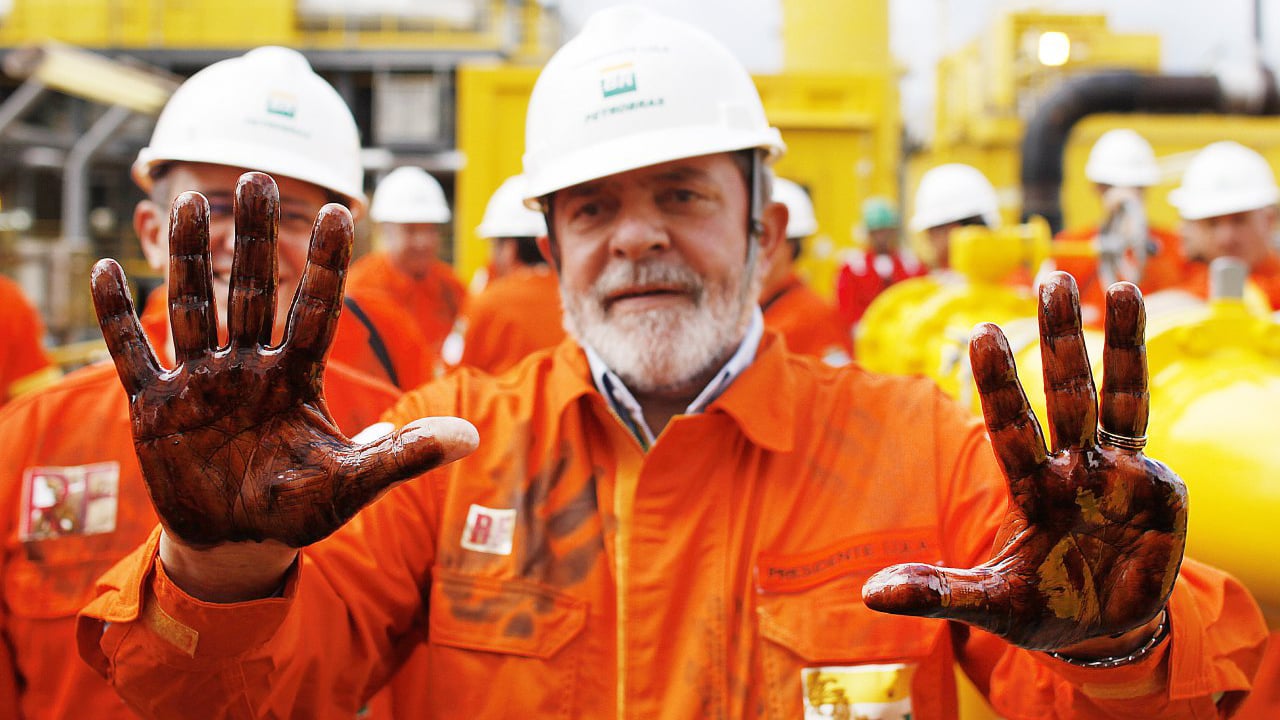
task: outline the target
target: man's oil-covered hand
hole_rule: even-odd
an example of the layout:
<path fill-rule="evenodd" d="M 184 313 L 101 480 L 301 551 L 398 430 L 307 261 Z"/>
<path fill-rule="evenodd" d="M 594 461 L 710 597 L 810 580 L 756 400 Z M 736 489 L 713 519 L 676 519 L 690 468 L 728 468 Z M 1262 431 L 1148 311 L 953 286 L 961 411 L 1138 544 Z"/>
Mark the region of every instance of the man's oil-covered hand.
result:
<path fill-rule="evenodd" d="M 326 537 L 392 485 L 468 454 L 478 441 L 472 425 L 452 417 L 421 420 L 369 444 L 354 444 L 338 430 L 324 402 L 322 379 L 326 356 L 336 328 L 353 237 L 353 220 L 345 207 L 327 204 L 317 216 L 301 284 L 291 307 L 282 343 L 271 346 L 277 279 L 276 253 L 279 195 L 273 179 L 261 173 L 248 173 L 241 177 L 235 192 L 235 247 L 226 325 L 228 344 L 218 347 L 218 317 L 212 290 L 207 199 L 197 193 L 183 193 L 174 203 L 171 216 L 169 304 L 176 368 L 163 368 L 138 323 L 122 270 L 113 260 L 102 260 L 93 268 L 92 289 L 99 323 L 129 399 L 135 448 L 154 504 L 167 534 L 187 548 L 206 549 L 228 543 L 274 541 L 296 549 Z"/>
<path fill-rule="evenodd" d="M 1012 354 L 1004 334 L 994 325 L 979 326 L 971 337 L 971 360 L 993 449 L 1008 482 L 1011 503 L 998 535 L 996 556 L 972 569 L 950 569 L 918 564 L 891 566 L 873 576 L 864 587 L 863 596 L 869 607 L 886 612 L 951 619 L 981 628 L 1034 651 L 1094 648 L 1114 635 L 1130 633 L 1115 650 L 1122 655 L 1144 642 L 1129 632 L 1150 625 L 1167 603 L 1183 556 L 1187 525 L 1186 486 L 1169 468 L 1141 453 L 1148 417 L 1144 304 L 1136 286 L 1118 282 L 1107 293 L 1103 388 L 1099 404 L 1081 329 L 1077 288 L 1070 275 L 1056 272 L 1040 287 L 1040 333 L 1052 450 L 1046 450 L 1043 434 L 1017 378 Z"/>

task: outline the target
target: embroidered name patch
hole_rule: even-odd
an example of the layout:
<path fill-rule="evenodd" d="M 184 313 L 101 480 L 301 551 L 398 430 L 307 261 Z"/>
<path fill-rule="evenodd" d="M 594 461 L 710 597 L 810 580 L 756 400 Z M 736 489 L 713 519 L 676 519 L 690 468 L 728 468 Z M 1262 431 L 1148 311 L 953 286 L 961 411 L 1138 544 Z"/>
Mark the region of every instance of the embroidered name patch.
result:
<path fill-rule="evenodd" d="M 30 467 L 24 473 L 22 496 L 22 512 L 19 522 L 19 537 L 23 542 L 52 539 L 65 536 L 98 534 L 112 532 L 116 527 L 118 500 L 119 464 L 113 461 L 87 465 L 60 467 Z"/>
<path fill-rule="evenodd" d="M 933 538 L 935 533 L 932 529 L 918 528 L 855 536 L 810 553 L 787 555 L 763 552 L 758 558 L 756 572 L 757 587 L 764 592 L 797 592 L 812 588 L 844 575 L 863 572 L 870 573 L 896 563 L 917 561 L 936 563 L 939 557 Z"/>
<path fill-rule="evenodd" d="M 898 664 L 804 668 L 801 672 L 805 720 L 826 720 L 836 718 L 867 720 L 911 720 L 913 711 L 910 692 L 916 665 Z"/>
<path fill-rule="evenodd" d="M 516 514 L 516 509 L 495 509 L 471 504 L 461 542 L 462 547 L 474 551 L 500 555 L 510 555 L 512 551 Z"/>

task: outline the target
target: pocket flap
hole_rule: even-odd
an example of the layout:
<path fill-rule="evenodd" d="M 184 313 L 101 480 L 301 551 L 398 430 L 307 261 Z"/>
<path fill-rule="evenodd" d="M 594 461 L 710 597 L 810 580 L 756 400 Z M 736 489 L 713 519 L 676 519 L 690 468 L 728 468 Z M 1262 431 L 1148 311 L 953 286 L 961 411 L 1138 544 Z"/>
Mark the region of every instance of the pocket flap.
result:
<path fill-rule="evenodd" d="M 433 575 L 430 603 L 429 642 L 473 650 L 547 659 L 555 655 L 584 628 L 587 615 L 587 603 L 531 581 L 473 576 L 438 568 Z"/>
<path fill-rule="evenodd" d="M 931 653 L 947 624 L 936 619 L 889 615 L 871 610 L 861 601 L 861 578 L 843 578 L 800 593 L 758 596 L 759 631 L 764 638 L 785 648 L 809 663 L 838 663 L 855 659 L 860 662 L 904 660 L 923 657 Z"/>

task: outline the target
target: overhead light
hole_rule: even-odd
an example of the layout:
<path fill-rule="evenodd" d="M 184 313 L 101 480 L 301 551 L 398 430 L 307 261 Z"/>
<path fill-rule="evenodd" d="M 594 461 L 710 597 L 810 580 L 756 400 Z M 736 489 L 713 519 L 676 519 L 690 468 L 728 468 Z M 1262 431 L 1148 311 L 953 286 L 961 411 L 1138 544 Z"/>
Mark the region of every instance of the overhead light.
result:
<path fill-rule="evenodd" d="M 1070 58 L 1071 44 L 1070 39 L 1066 33 L 1055 31 L 1047 31 L 1040 35 L 1038 43 L 1038 58 L 1040 63 L 1046 66 L 1055 67 L 1065 65 Z"/>

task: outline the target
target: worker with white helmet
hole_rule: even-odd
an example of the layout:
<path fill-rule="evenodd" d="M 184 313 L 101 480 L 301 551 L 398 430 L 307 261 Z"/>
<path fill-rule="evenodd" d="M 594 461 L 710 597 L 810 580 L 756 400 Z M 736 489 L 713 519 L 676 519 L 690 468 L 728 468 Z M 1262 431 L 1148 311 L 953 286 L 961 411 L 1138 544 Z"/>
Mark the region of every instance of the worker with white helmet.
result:
<path fill-rule="evenodd" d="M 888 199 L 874 195 L 862 203 L 861 232 L 855 233 L 865 238 L 865 246 L 845 252 L 836 280 L 836 300 L 842 323 L 851 337 L 856 331 L 856 326 L 871 303 L 880 293 L 895 283 L 925 274 L 927 270 L 912 253 L 901 248 L 901 230 L 898 212 Z"/>
<path fill-rule="evenodd" d="M 204 288 L 204 303 L 191 294 L 162 298 L 144 318 L 145 331 L 131 341 L 154 347 L 166 362 L 196 363 L 199 354 L 191 344 L 173 342 L 183 330 L 201 321 L 208 341 L 228 331 L 228 314 L 250 309 L 245 295 L 229 299 L 229 289 L 247 257 L 232 256 L 236 233 L 260 241 L 259 261 L 277 270 L 282 294 L 300 286 L 314 217 L 332 200 L 358 212 L 362 205 L 360 147 L 354 119 L 336 91 L 315 74 L 300 53 L 269 46 L 209 66 L 186 81 L 170 99 L 132 170 L 135 181 L 149 195 L 136 208 L 133 222 L 148 262 L 176 287 L 193 278 Z M 135 718 L 106 681 L 75 656 L 75 614 L 92 592 L 94 580 L 149 536 L 157 521 L 131 437 L 129 402 L 110 363 L 100 363 L 76 372 L 55 385 L 9 403 L 0 419 L 0 527 L 8 551 L 0 562 L 3 648 L 0 652 L 0 718 Z M 328 421 L 352 434 L 374 421 L 398 396 L 393 388 L 334 359 L 323 372 Z M 332 357 L 355 349 L 363 327 L 344 323 L 339 333 Z M 267 343 L 282 338 L 286 313 L 276 312 L 266 326 Z M 265 175 L 246 176 L 237 195 L 237 181 L 247 169 L 269 171 L 278 181 L 279 193 Z M 349 210 L 330 205 L 324 212 L 350 225 Z M 248 451 L 226 439 L 209 454 Z M 278 231 L 272 232 L 272 217 L 254 213 L 279 208 Z M 190 705 L 181 714 L 204 714 Z"/>
<path fill-rule="evenodd" d="M 1277 256 L 1276 233 L 1280 192 L 1271 165 L 1258 152 L 1232 141 L 1220 141 L 1206 146 L 1188 164 L 1180 186 L 1170 193 L 1169 201 L 1178 211 L 1183 221 L 1182 230 L 1189 262 L 1186 277 L 1179 287 L 1203 298 L 1208 294 L 1208 264 L 1217 258 L 1227 256 L 1239 258 L 1249 267 L 1250 280 L 1268 296 L 1273 310 L 1280 309 L 1280 260 Z"/>
<path fill-rule="evenodd" d="M 547 62 L 527 108 L 525 197 L 547 214 L 549 235 L 539 242 L 558 273 L 569 339 L 497 378 L 461 371 L 408 394 L 386 420 L 403 428 L 365 446 L 317 426 L 303 434 L 219 418 L 216 428 L 273 448 L 283 439 L 314 451 L 258 455 L 243 464 L 195 456 L 185 445 L 187 431 L 158 446 L 144 439 L 177 415 L 205 416 L 205 387 L 256 404 L 260 391 L 235 385 L 233 361 L 218 357 L 204 373 L 167 386 L 138 347 L 113 344 L 123 381 L 138 390 L 139 446 L 155 487 L 183 490 L 156 494 L 167 527 L 108 577 L 82 616 L 82 649 L 130 701 L 160 717 L 194 705 L 211 717 L 287 707 L 296 716 L 352 711 L 412 647 L 425 645 L 429 663 L 412 717 L 954 717 L 953 663 L 962 662 L 1007 717 L 1032 717 L 1051 707 L 1078 717 L 1122 716 L 1136 708 L 1165 717 L 1212 716 L 1217 697 L 1246 684 L 1266 635 L 1259 613 L 1236 581 L 1183 558 L 1185 489 L 1171 472 L 1140 454 L 1146 406 L 1124 400 L 1144 392 L 1140 298 L 1130 287 L 1116 290 L 1106 392 L 1099 410 L 1067 275 L 1054 275 L 1043 288 L 1044 332 L 1053 339 L 1049 368 L 1051 456 L 1015 378 L 1007 342 L 993 325 L 975 332 L 972 360 L 990 419 L 990 433 L 925 380 L 876 376 L 791 353 L 761 321 L 759 260 L 785 242 L 787 210 L 769 199 L 767 164 L 784 150 L 745 69 L 710 35 L 638 6 L 616 6 L 600 12 Z M 289 371 L 316 363 L 288 343 L 246 354 Z M 204 487 L 235 489 L 235 513 L 211 500 L 189 502 Z M 308 296 L 303 318 L 314 319 L 336 303 L 333 290 Z M 112 308 L 121 286 L 99 282 L 99 304 Z M 428 472 L 367 505 L 387 487 L 419 472 Z M 337 232 L 321 237 L 320 252 L 341 246 Z M 280 491 L 305 502 L 279 508 Z M 937 618 L 984 628 L 974 634 Z M 1016 492 L 1010 505 L 1000 466 Z"/>
<path fill-rule="evenodd" d="M 836 366 L 848 363 L 852 352 L 852 336 L 843 331 L 834 307 L 815 292 L 796 274 L 795 265 L 803 249 L 804 241 L 819 231 L 812 200 L 803 186 L 785 178 L 773 177 L 772 182 L 772 200 L 787 207 L 788 214 L 784 243 L 777 243 L 762 260 L 763 279 L 760 303 L 766 328 L 780 333 L 791 351 L 816 357 Z"/>
<path fill-rule="evenodd" d="M 478 237 L 491 240 L 493 277 L 483 290 L 468 303 L 461 365 L 497 374 L 506 370 L 534 351 L 555 346 L 564 338 L 561 307 L 556 277 L 538 247 L 537 238 L 547 234 L 543 215 L 524 206 L 523 176 L 516 175 L 505 180 L 491 196 L 480 224 L 476 229 Z"/>
<path fill-rule="evenodd" d="M 999 205 L 995 189 L 987 178 L 975 167 L 959 163 L 951 163 L 935 167 L 926 172 L 918 185 L 914 200 L 914 211 L 910 223 L 911 231 L 925 234 L 930 255 L 929 262 L 934 270 L 945 270 L 949 268 L 949 237 L 952 230 L 961 226 L 982 225 L 996 230 L 1000 224 Z"/>
<path fill-rule="evenodd" d="M 1181 282 L 1186 271 L 1179 238 L 1175 232 L 1149 224 L 1145 207 L 1145 190 L 1160 181 L 1160 171 L 1154 151 L 1146 139 L 1132 129 L 1120 128 L 1107 131 L 1093 144 L 1084 169 L 1086 178 L 1093 183 L 1102 207 L 1103 219 L 1097 223 L 1063 230 L 1055 236 L 1052 257 L 1045 267 L 1072 273 L 1079 285 L 1084 323 L 1101 327 L 1105 306 L 1105 292 L 1116 281 L 1131 281 L 1148 294 L 1172 287 Z"/>
<path fill-rule="evenodd" d="M 438 181 L 421 168 L 407 166 L 394 169 L 377 185 L 369 217 L 376 225 L 379 249 L 352 263 L 347 284 L 347 293 L 355 298 L 379 297 L 400 304 L 416 321 L 417 329 L 425 338 L 432 353 L 438 356 L 465 305 L 466 289 L 449 264 L 440 260 L 439 254 L 451 215 L 443 190 Z"/>

